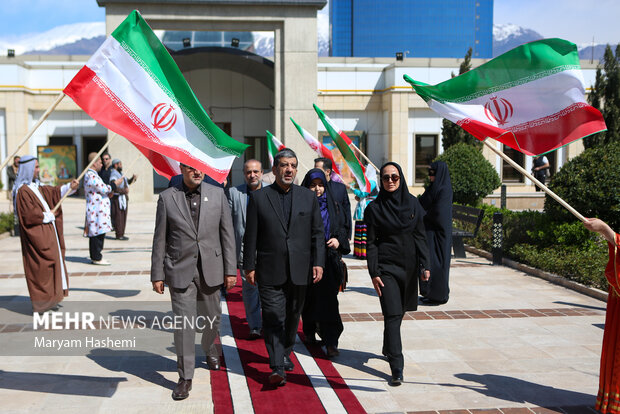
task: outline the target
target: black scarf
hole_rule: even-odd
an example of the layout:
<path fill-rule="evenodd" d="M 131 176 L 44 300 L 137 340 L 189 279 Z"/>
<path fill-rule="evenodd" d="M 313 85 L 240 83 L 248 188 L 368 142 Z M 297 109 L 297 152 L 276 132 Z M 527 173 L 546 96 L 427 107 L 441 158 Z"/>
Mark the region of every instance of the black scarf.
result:
<path fill-rule="evenodd" d="M 427 228 L 431 227 L 435 227 L 439 225 L 447 228 L 451 226 L 452 218 L 452 205 L 453 193 L 448 166 L 444 161 L 436 161 L 431 164 L 430 168 L 435 171 L 435 179 L 426 189 L 419 200 L 422 206 L 426 211 L 425 224 Z"/>
<path fill-rule="evenodd" d="M 370 210 L 371 213 L 367 219 L 371 225 L 391 233 L 402 233 L 412 231 L 423 217 L 423 212 L 417 198 L 410 194 L 401 167 L 397 164 L 393 162 L 388 162 L 381 167 L 379 176 L 380 190 L 376 200 L 369 204 L 366 211 Z M 394 192 L 390 193 L 384 189 L 382 177 L 384 173 L 384 169 L 390 165 L 394 166 L 398 171 L 400 177 L 399 186 Z"/>

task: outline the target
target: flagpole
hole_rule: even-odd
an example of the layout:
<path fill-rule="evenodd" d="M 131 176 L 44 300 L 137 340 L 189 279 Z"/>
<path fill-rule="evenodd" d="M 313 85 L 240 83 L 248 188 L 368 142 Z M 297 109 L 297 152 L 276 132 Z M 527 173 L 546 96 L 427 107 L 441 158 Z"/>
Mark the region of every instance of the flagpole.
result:
<path fill-rule="evenodd" d="M 119 135 L 115 133 L 106 143 L 89 163 L 82 172 L 76 180 L 80 181 L 86 173 L 107 148 L 112 141 Z M 58 202 L 51 212 L 54 214 L 60 206 L 64 199 L 68 196 L 70 192 L 68 190 L 65 194 Z"/>
<path fill-rule="evenodd" d="M 136 163 L 140 158 L 141 156 L 141 154 L 138 154 L 137 156 L 132 162 L 129 167 L 125 169 L 125 171 L 129 171 Z"/>
<path fill-rule="evenodd" d="M 509 157 L 489 143 L 489 139 L 488 138 L 483 141 L 485 145 L 489 148 L 495 153 L 501 157 L 513 167 L 533 182 L 546 193 L 564 207 L 582 222 L 586 221 L 584 216 L 582 215 L 546 186 L 538 180 L 518 164 Z"/>
<path fill-rule="evenodd" d="M 373 163 L 372 162 L 353 142 L 350 144 L 355 150 L 359 151 L 358 152 L 368 163 L 374 167 L 377 172 L 379 172 L 379 168 Z"/>
<path fill-rule="evenodd" d="M 0 166 L 0 171 L 2 171 L 10 160 L 15 156 L 41 125 L 47 118 L 65 96 L 64 92 L 61 92 L 57 97 L 50 107 L 48 108 L 35 125 L 27 134 L 22 140 L 12 154 L 5 159 Z"/>

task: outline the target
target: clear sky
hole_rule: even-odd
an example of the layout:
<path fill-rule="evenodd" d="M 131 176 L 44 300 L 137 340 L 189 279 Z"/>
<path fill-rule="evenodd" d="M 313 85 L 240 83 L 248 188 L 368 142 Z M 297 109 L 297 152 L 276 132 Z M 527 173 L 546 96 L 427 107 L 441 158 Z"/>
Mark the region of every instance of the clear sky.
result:
<path fill-rule="evenodd" d="M 0 37 L 7 39 L 13 37 L 20 37 L 27 34 L 44 32 L 57 26 L 66 24 L 90 22 L 103 22 L 105 18 L 105 8 L 98 6 L 96 0 L 0 0 Z"/>
<path fill-rule="evenodd" d="M 561 37 L 579 44 L 591 43 L 593 35 L 595 43 L 608 43 L 615 44 L 620 42 L 620 0 L 494 0 L 494 23 L 511 23 L 535 30 L 545 37 Z M 13 36 L 17 37 L 31 33 L 40 33 L 60 25 L 74 23 L 104 21 L 104 8 L 100 8 L 95 0 L 0 0 L 0 38 L 7 39 Z"/>
<path fill-rule="evenodd" d="M 620 0 L 494 0 L 494 24 L 511 23 L 534 30 L 544 37 L 560 37 L 578 44 L 591 43 L 594 36 L 594 43 L 603 43 L 616 44 L 620 42 Z"/>

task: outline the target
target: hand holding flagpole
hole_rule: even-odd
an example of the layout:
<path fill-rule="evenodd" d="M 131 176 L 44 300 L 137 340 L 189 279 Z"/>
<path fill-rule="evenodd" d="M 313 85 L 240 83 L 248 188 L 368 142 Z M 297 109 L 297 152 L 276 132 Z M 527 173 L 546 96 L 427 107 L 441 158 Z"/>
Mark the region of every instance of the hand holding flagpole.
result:
<path fill-rule="evenodd" d="M 119 135 L 114 133 L 113 135 L 100 150 L 97 154 L 89 163 L 82 172 L 76 180 L 80 181 L 86 173 L 107 148 L 112 141 Z M 69 194 L 68 191 L 58 202 L 51 212 L 54 214 L 58 209 L 64 200 Z"/>

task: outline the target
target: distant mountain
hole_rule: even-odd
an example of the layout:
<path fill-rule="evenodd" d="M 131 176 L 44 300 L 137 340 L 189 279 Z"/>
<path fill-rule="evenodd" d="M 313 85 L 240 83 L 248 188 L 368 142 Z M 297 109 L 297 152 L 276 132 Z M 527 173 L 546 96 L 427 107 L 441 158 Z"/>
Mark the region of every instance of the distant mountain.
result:
<path fill-rule="evenodd" d="M 512 24 L 494 24 L 493 29 L 493 55 L 494 57 L 502 54 L 522 44 L 541 39 L 544 37 L 533 30 L 525 28 Z"/>
<path fill-rule="evenodd" d="M 497 56 L 525 43 L 527 43 L 544 38 L 538 32 L 512 24 L 495 24 L 493 27 L 493 57 Z M 600 44 L 593 45 L 577 45 L 580 59 L 599 61 L 603 56 L 606 45 Z"/>
<path fill-rule="evenodd" d="M 66 25 L 62 25 L 41 33 L 24 35 L 16 37 L 0 38 L 0 53 L 5 54 L 7 49 L 14 49 L 17 55 L 25 54 L 29 52 L 37 51 L 39 53 L 48 52 L 57 47 L 74 44 L 75 52 L 72 47 L 63 50 L 62 54 L 92 54 L 96 48 L 91 50 L 83 45 L 81 40 L 87 39 L 87 40 L 102 36 L 105 36 L 105 22 L 95 22 L 93 23 L 78 23 Z"/>
<path fill-rule="evenodd" d="M 17 55 L 34 54 L 92 55 L 105 39 L 105 25 L 102 21 L 93 23 L 79 23 L 59 26 L 42 33 L 6 38 L 0 38 L 0 54 L 5 54 L 7 49 L 14 49 Z M 544 37 L 535 31 L 512 24 L 495 24 L 493 28 L 493 55 L 497 56 L 519 45 L 543 38 Z M 318 36 L 318 56 L 329 56 L 329 16 L 325 13 L 319 13 L 317 18 Z M 274 37 L 272 32 L 254 32 L 254 49 L 257 54 L 264 57 L 274 57 Z M 593 45 L 578 45 L 580 58 L 586 60 L 593 59 L 597 61 L 601 59 L 606 46 L 599 44 Z"/>
<path fill-rule="evenodd" d="M 105 40 L 105 35 L 102 35 L 87 39 L 83 39 L 73 42 L 54 47 L 48 50 L 35 50 L 24 53 L 26 55 L 92 55 L 101 45 Z"/>

